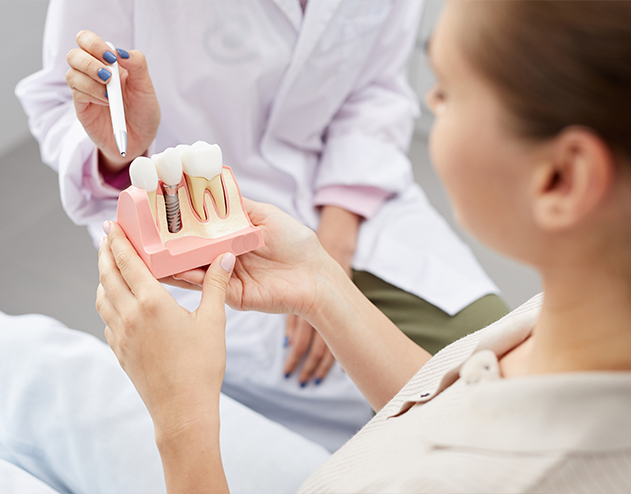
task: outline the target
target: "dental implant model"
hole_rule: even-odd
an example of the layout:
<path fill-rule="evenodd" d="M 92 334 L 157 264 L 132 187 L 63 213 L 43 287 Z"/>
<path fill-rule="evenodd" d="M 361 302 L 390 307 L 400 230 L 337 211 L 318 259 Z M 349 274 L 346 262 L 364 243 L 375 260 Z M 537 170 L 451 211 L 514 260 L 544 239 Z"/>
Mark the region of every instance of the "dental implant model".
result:
<path fill-rule="evenodd" d="M 182 178 L 182 173 L 183 169 L 180 154 L 175 148 L 167 148 L 161 153 L 152 156 L 151 160 L 154 162 L 158 176 L 163 183 L 163 188 L 165 193 L 164 198 L 166 206 L 168 229 L 171 233 L 179 232 L 181 228 L 181 219 L 179 199 L 177 192 L 178 186 Z"/>
<path fill-rule="evenodd" d="M 180 145 L 148 158 L 144 157 L 136 158 L 129 168 L 132 185 L 119 195 L 117 219 L 130 241 L 156 278 L 160 278 L 208 264 L 218 255 L 227 252 L 240 255 L 263 246 L 262 232 L 251 223 L 245 211 L 239 190 L 230 168 L 222 165 L 222 154 L 219 146 L 200 141 L 192 145 Z"/>

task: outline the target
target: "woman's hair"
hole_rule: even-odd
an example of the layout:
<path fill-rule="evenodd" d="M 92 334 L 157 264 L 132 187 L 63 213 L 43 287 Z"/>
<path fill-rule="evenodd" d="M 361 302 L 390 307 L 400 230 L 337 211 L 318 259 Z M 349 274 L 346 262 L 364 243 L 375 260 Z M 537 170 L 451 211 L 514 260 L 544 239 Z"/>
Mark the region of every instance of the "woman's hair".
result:
<path fill-rule="evenodd" d="M 468 61 L 496 87 L 512 121 L 508 123 L 518 135 L 535 140 L 552 138 L 569 125 L 585 126 L 596 132 L 615 152 L 628 161 L 631 157 L 631 1 L 499 1 L 484 1 L 463 1 L 466 14 L 463 18 L 461 46 Z"/>

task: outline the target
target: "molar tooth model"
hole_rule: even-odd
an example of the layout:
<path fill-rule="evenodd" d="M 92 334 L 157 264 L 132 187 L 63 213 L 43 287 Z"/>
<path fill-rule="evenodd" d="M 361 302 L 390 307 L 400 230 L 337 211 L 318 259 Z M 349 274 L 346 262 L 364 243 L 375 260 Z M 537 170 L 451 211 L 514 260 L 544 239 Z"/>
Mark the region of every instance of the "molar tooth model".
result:
<path fill-rule="evenodd" d="M 202 141 L 198 141 L 191 146 L 180 146 L 180 153 L 189 191 L 195 210 L 202 219 L 207 220 L 203 207 L 203 202 L 206 188 L 210 191 L 220 217 L 224 217 L 227 210 L 221 180 L 221 171 L 223 164 L 221 149 L 217 144 L 211 145 Z"/>
<path fill-rule="evenodd" d="M 218 255 L 227 252 L 239 255 L 264 246 L 262 232 L 250 222 L 243 205 L 240 192 L 230 168 L 222 165 L 222 156 L 220 147 L 199 141 L 191 146 L 185 145 L 169 148 L 151 158 L 141 157 L 135 159 L 129 169 L 132 185 L 121 193 L 118 200 L 117 221 L 122 227 L 133 246 L 157 279 L 208 264 Z"/>

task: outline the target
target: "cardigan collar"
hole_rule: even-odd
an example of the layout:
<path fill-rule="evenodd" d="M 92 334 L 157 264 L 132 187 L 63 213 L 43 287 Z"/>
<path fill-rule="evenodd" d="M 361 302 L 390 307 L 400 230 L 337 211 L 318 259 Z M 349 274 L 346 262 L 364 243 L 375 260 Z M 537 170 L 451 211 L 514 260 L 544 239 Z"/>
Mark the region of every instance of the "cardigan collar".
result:
<path fill-rule="evenodd" d="M 512 452 L 597 452 L 631 450 L 631 431 L 627 412 L 631 409 L 631 372 L 579 372 L 547 375 L 527 376 L 492 380 L 484 379 L 466 385 L 464 378 L 458 385 L 470 388 L 455 411 L 453 424 L 448 430 L 432 431 L 425 437 L 436 449 L 453 447 Z M 531 333 L 539 313 L 542 299 L 539 295 L 481 332 L 478 338 L 470 343 L 457 364 L 445 372 L 433 389 L 423 389 L 413 386 L 403 395 L 399 405 L 388 410 L 387 416 L 394 417 L 401 415 L 415 405 L 430 401 L 457 381 L 462 367 L 473 355 L 485 350 L 499 358 L 527 338 Z M 420 372 L 412 380 L 422 377 Z"/>

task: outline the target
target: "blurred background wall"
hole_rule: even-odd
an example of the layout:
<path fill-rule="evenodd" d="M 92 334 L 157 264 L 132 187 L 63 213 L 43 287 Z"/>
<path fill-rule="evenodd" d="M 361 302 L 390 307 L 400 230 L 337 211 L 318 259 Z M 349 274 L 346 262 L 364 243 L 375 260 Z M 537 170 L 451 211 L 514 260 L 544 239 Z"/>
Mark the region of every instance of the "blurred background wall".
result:
<path fill-rule="evenodd" d="M 57 175 L 40 161 L 38 146 L 29 133 L 26 118 L 13 92 L 18 80 L 41 68 L 42 38 L 48 0 L 0 0 L 0 62 L 0 168 L 6 189 L 3 195 L 4 214 L 0 215 L 0 310 L 10 314 L 38 312 L 55 317 L 71 327 L 89 332 L 102 338 L 103 325 L 94 308 L 95 291 L 98 281 L 95 250 L 84 227 L 72 225 L 62 210 L 58 194 Z M 488 250 L 456 225 L 443 189 L 432 169 L 427 150 L 427 135 L 433 118 L 423 104 L 423 114 L 417 123 L 415 135 L 410 151 L 416 179 L 423 187 L 431 201 L 470 246 L 486 270 L 500 288 L 510 306 L 515 307 L 540 290 L 539 278 L 533 271 Z M 421 99 L 433 80 L 423 49 L 424 42 L 430 34 L 442 5 L 441 0 L 429 0 L 421 24 L 417 45 L 410 61 L 410 81 Z"/>

